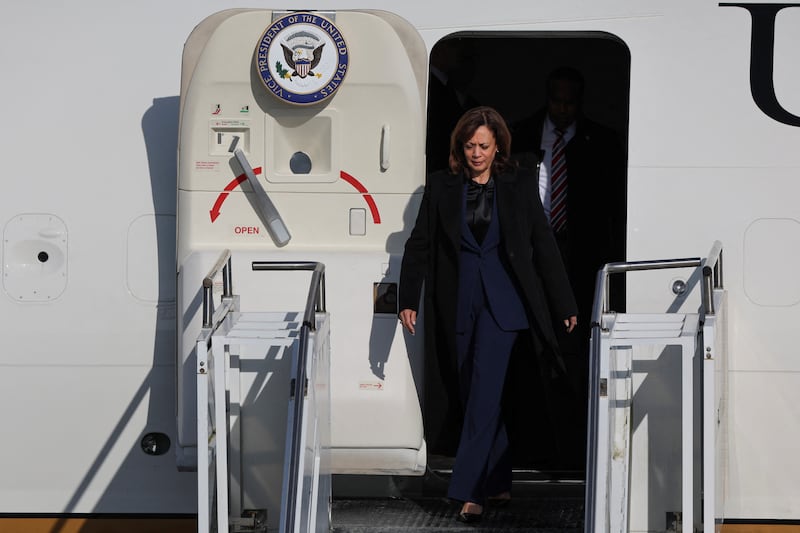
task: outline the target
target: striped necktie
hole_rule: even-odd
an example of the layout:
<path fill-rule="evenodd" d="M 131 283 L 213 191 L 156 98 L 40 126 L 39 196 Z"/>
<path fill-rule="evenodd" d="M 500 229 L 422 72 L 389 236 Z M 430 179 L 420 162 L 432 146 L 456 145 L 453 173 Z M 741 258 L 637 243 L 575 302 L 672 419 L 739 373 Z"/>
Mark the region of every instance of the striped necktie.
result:
<path fill-rule="evenodd" d="M 551 207 L 550 216 L 551 226 L 554 232 L 559 232 L 566 228 L 567 216 L 567 207 L 566 203 L 567 193 L 567 169 L 565 151 L 564 132 L 560 130 L 555 129 L 557 136 L 553 145 L 551 161 Z"/>

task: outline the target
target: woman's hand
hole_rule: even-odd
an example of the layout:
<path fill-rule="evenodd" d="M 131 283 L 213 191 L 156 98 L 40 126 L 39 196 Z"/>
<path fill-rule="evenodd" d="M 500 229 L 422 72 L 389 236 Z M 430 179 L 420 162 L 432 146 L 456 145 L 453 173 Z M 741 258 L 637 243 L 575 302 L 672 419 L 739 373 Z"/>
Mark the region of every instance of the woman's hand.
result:
<path fill-rule="evenodd" d="M 415 327 L 417 315 L 416 311 L 409 309 L 403 309 L 399 314 L 399 319 L 402 325 L 407 331 L 413 335 L 415 334 Z"/>
<path fill-rule="evenodd" d="M 567 333 L 571 333 L 576 326 L 577 322 L 577 316 L 573 315 L 563 321 L 565 325 Z"/>

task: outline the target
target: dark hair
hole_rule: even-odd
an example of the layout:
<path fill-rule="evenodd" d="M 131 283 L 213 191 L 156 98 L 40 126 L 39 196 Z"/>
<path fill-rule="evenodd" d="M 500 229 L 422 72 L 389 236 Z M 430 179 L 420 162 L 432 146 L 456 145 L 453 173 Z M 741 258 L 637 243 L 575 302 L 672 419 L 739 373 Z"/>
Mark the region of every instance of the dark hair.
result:
<path fill-rule="evenodd" d="M 495 174 L 511 170 L 516 167 L 510 157 L 511 151 L 511 135 L 508 127 L 504 119 L 495 109 L 485 106 L 480 106 L 469 110 L 462 115 L 451 134 L 449 164 L 450 171 L 454 174 L 459 174 L 465 171 L 467 166 L 463 148 L 466 143 L 480 126 L 485 126 L 493 133 L 498 150 L 493 161 L 491 172 Z"/>
<path fill-rule="evenodd" d="M 577 69 L 570 67 L 563 66 L 555 69 L 548 75 L 546 86 L 548 100 L 550 95 L 551 86 L 554 81 L 566 81 L 576 86 L 578 101 L 580 102 L 583 97 L 585 83 L 582 74 Z"/>

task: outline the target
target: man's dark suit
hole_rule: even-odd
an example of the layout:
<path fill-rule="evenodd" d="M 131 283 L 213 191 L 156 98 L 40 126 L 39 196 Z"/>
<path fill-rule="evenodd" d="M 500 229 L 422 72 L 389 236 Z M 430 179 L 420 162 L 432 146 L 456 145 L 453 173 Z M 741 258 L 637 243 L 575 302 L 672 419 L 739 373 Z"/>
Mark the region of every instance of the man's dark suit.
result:
<path fill-rule="evenodd" d="M 566 446 L 585 443 L 585 429 L 588 380 L 588 354 L 591 313 L 597 271 L 606 263 L 625 260 L 625 158 L 616 134 L 606 127 L 579 116 L 576 121 L 576 133 L 566 146 L 567 184 L 567 230 L 557 238 L 578 305 L 578 327 L 570 336 L 560 335 L 559 343 L 567 365 L 569 381 L 574 390 L 572 394 L 577 401 L 569 409 L 569 413 L 554 414 L 555 419 L 579 417 L 577 429 L 573 428 L 558 446 L 561 450 Z M 541 143 L 545 113 L 542 111 L 536 115 L 515 125 L 512 129 L 512 152 L 524 165 L 534 166 L 541 156 Z M 554 409 L 559 410 L 564 403 L 557 395 L 549 400 Z M 618 293 L 612 296 L 618 306 L 623 304 Z M 570 459 L 581 452 L 577 449 L 573 452 L 565 452 Z"/>
<path fill-rule="evenodd" d="M 625 240 L 625 159 L 617 136 L 612 130 L 580 116 L 576 122 L 576 133 L 566 146 L 566 160 L 568 176 L 567 191 L 567 234 L 560 244 L 579 307 L 579 322 L 588 327 L 596 272 L 607 262 L 624 260 Z M 543 112 L 514 126 L 512 135 L 513 141 L 512 154 L 532 153 L 538 155 L 540 151 L 544 116 Z"/>

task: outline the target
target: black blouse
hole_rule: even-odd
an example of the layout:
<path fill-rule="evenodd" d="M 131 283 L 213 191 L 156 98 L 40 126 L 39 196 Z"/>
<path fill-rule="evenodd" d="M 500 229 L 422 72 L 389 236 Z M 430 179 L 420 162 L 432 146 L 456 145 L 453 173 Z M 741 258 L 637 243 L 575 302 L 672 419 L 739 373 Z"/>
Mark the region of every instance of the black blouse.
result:
<path fill-rule="evenodd" d="M 481 244 L 485 236 L 491 221 L 494 195 L 494 180 L 490 177 L 486 184 L 480 184 L 470 179 L 466 182 L 466 199 L 465 220 L 477 242 Z"/>

